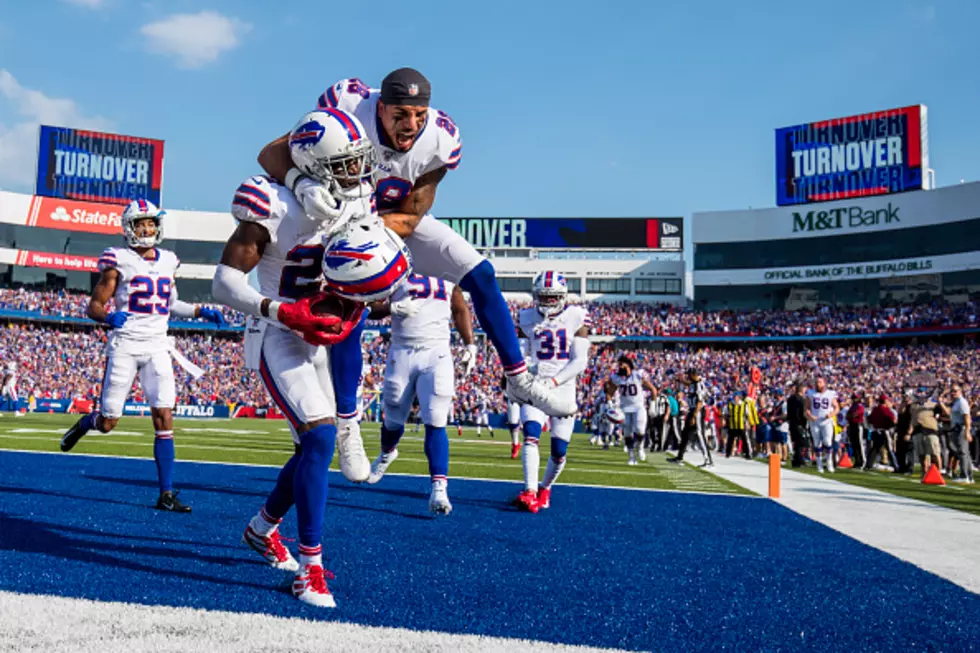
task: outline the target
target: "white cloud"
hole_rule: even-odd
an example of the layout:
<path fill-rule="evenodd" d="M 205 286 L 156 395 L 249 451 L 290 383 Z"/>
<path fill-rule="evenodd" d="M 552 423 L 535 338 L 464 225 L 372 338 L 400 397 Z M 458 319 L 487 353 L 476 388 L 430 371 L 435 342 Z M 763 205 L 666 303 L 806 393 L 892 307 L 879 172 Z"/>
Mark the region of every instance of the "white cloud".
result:
<path fill-rule="evenodd" d="M 0 124 L 0 186 L 14 190 L 29 191 L 33 186 L 36 161 L 38 126 L 42 124 L 101 130 L 111 129 L 111 122 L 101 117 L 84 115 L 73 100 L 61 98 L 52 98 L 39 91 L 23 87 L 7 69 L 0 69 L 0 102 L 22 118 L 10 126 Z"/>
<path fill-rule="evenodd" d="M 251 30 L 251 25 L 234 18 L 230 18 L 212 11 L 203 11 L 196 14 L 175 14 L 156 22 L 145 25 L 139 30 L 148 40 L 146 46 L 151 52 L 177 57 L 178 65 L 187 68 L 197 68 L 216 60 L 221 53 L 237 47 L 242 36 Z"/>
<path fill-rule="evenodd" d="M 61 0 L 64 2 L 77 6 L 92 9 L 98 9 L 104 7 L 106 4 L 106 0 Z"/>

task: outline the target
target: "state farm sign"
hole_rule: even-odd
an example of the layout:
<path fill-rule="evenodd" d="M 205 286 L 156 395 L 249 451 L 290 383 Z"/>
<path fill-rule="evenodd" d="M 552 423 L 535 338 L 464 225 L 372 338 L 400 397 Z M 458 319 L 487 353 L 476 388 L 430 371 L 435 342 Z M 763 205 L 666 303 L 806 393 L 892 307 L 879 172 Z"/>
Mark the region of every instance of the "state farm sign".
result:
<path fill-rule="evenodd" d="M 123 207 L 92 202 L 82 202 L 57 198 L 36 196 L 31 200 L 26 225 L 39 227 L 107 234 L 122 234 L 121 219 Z"/>

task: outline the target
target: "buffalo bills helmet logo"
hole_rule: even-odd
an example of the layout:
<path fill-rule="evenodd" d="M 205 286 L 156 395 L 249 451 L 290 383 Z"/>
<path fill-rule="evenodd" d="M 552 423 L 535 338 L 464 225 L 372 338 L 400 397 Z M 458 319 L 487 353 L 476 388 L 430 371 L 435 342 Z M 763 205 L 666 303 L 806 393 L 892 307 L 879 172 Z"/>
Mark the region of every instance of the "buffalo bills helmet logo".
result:
<path fill-rule="evenodd" d="M 296 128 L 290 137 L 290 145 L 294 145 L 308 148 L 317 144 L 323 136 L 325 129 L 323 125 L 316 121 L 309 121 Z"/>
<path fill-rule="evenodd" d="M 334 270 L 353 262 L 368 261 L 372 261 L 375 255 L 370 251 L 377 249 L 379 245 L 375 242 L 369 242 L 356 246 L 351 246 L 347 239 L 338 241 L 334 244 L 325 252 L 324 261 L 324 265 L 328 268 Z"/>

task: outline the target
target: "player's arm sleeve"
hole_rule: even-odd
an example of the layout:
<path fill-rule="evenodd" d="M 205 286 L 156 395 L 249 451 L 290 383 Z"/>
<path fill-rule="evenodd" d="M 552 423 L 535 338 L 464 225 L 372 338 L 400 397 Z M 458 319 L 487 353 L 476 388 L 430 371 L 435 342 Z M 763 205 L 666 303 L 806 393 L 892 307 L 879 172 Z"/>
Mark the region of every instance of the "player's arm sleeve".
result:
<path fill-rule="evenodd" d="M 176 285 L 173 285 L 171 289 L 170 304 L 169 309 L 171 314 L 176 317 L 183 318 L 192 318 L 196 317 L 196 305 L 180 300 L 177 291 Z"/>
<path fill-rule="evenodd" d="M 457 168 L 461 160 L 461 138 L 459 129 L 449 116 L 442 112 L 437 112 L 434 124 L 428 128 L 437 128 L 438 144 L 436 155 L 422 168 L 422 174 L 441 168 L 452 170 Z"/>
<path fill-rule="evenodd" d="M 568 362 L 555 376 L 553 380 L 556 385 L 561 385 L 576 378 L 580 373 L 584 371 L 588 363 L 591 344 L 588 338 L 589 329 L 586 320 L 583 319 L 582 325 L 576 332 L 570 346 L 570 357 Z"/>
<path fill-rule="evenodd" d="M 352 112 L 360 102 L 370 97 L 371 88 L 358 78 L 345 78 L 328 87 L 318 98 L 315 108 L 320 110 L 331 109 L 339 109 Z"/>

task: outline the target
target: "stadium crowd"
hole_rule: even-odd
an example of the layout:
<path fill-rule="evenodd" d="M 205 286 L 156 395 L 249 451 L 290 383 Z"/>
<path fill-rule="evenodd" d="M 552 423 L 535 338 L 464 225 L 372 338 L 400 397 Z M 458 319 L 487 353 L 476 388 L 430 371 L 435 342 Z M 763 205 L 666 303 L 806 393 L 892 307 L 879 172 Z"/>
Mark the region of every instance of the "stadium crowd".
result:
<path fill-rule="evenodd" d="M 824 306 L 811 310 L 789 311 L 702 311 L 666 304 L 624 301 L 620 302 L 587 302 L 596 335 L 615 336 L 651 336 L 729 334 L 764 336 L 804 336 L 877 333 L 900 330 L 976 325 L 978 313 L 976 304 L 972 302 L 957 304 L 942 303 L 906 305 L 869 308 L 836 308 Z M 89 295 L 59 290 L 20 289 L 0 289 L 0 309 L 28 311 L 55 317 L 85 317 Z M 239 326 L 244 323 L 243 315 L 224 307 L 223 312 L 230 325 Z M 526 301 L 510 301 L 513 311 L 529 305 Z"/>
<path fill-rule="evenodd" d="M 638 349 L 629 353 L 657 388 L 673 392 L 682 402 L 683 372 L 691 367 L 701 370 L 714 405 L 723 406 L 735 392 L 746 389 L 752 368 L 759 368 L 761 379 L 757 400 L 761 408 L 778 402 L 794 381 L 821 374 L 846 402 L 858 394 L 866 401 L 882 394 L 898 398 L 914 383 L 913 376 L 924 373 L 941 380 L 962 383 L 970 405 L 980 406 L 980 350 L 970 338 L 962 344 L 919 344 L 904 338 L 890 344 L 842 343 L 769 345 L 757 344 L 735 348 L 717 348 L 686 342 L 667 350 Z M 873 333 L 881 330 L 977 324 L 974 304 L 905 306 L 879 309 L 823 309 L 813 312 L 702 313 L 665 305 L 626 303 L 603 304 L 592 302 L 589 307 L 597 335 L 732 333 L 807 335 L 822 333 Z M 94 400 L 99 396 L 104 368 L 104 330 L 80 326 L 59 326 L 11 321 L 0 332 L 0 363 L 16 363 L 20 393 L 23 397 Z M 222 334 L 176 331 L 175 345 L 189 358 L 206 369 L 206 375 L 197 381 L 175 366 L 179 404 L 232 404 L 267 409 L 272 403 L 256 373 L 245 370 L 239 332 Z M 464 423 L 473 423 L 479 403 L 487 402 L 492 412 L 503 413 L 506 409 L 500 389 L 500 366 L 495 352 L 481 343 L 475 373 L 457 383 L 456 416 Z M 84 317 L 88 296 L 65 292 L 0 289 L 0 308 L 34 312 L 52 316 Z M 607 344 L 593 347 L 592 358 L 578 385 L 580 415 L 587 427 L 594 421 L 603 382 L 611 373 L 622 350 Z M 368 397 L 376 397 L 380 391 L 387 351 L 386 340 L 375 332 L 364 348 L 371 369 L 366 382 Z M 134 384 L 133 400 L 142 400 L 138 379 Z M 231 323 L 240 322 L 240 316 L 228 313 Z M 377 407 L 368 414 L 377 419 Z"/>

